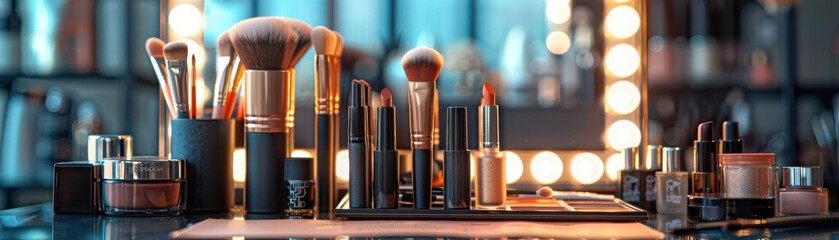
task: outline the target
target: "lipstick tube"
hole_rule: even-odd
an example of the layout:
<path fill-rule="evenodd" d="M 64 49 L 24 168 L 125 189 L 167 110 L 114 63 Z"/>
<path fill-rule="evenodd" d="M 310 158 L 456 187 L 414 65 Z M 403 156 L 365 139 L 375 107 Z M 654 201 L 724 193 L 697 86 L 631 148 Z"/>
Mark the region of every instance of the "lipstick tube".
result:
<path fill-rule="evenodd" d="M 174 107 L 174 111 L 176 118 L 185 119 L 190 117 L 189 103 L 188 84 L 189 79 L 188 62 L 187 60 L 170 60 L 166 61 L 167 77 L 170 81 L 169 87 L 169 91 L 172 95 L 172 104 Z"/>
<path fill-rule="evenodd" d="M 691 192 L 694 194 L 701 194 L 718 193 L 718 174 L 717 170 L 718 166 L 717 157 L 717 142 L 713 140 L 713 122 L 706 122 L 699 125 L 698 130 L 698 136 L 696 141 L 694 141 L 694 170 L 692 173 L 692 185 Z"/>
<path fill-rule="evenodd" d="M 374 154 L 374 182 L 375 186 L 374 195 L 374 208 L 381 209 L 387 209 L 398 208 L 399 168 L 399 162 L 398 151 L 396 150 L 395 111 L 395 107 L 379 107 L 377 121 L 378 129 Z"/>
<path fill-rule="evenodd" d="M 478 108 L 479 122 L 479 149 L 476 166 L 477 166 L 475 188 L 475 204 L 476 208 L 487 209 L 494 209 L 506 207 L 506 173 L 505 158 L 500 150 L 498 113 L 499 109 L 497 105 L 483 105 Z"/>
<path fill-rule="evenodd" d="M 415 209 L 430 209 L 432 200 L 432 169 L 433 161 L 432 142 L 433 118 L 434 108 L 438 108 L 434 103 L 436 92 L 436 82 L 408 82 L 409 92 L 409 113 L 413 167 L 412 177 L 413 181 L 413 200 Z"/>
<path fill-rule="evenodd" d="M 470 183 L 470 151 L 468 150 L 467 117 L 467 107 L 457 106 L 459 107 L 447 107 L 447 116 L 446 147 L 444 151 L 444 187 L 445 193 L 444 195 L 445 209 L 470 209 L 471 198 Z"/>
<path fill-rule="evenodd" d="M 246 166 L 245 207 L 246 211 L 254 213 L 282 213 L 286 208 L 286 193 L 284 183 L 284 159 L 288 156 L 287 139 L 288 128 L 286 124 L 290 102 L 288 90 L 295 76 L 294 69 L 289 70 L 247 70 L 244 74 L 246 79 L 245 90 L 246 107 L 245 112 L 247 162 Z"/>
<path fill-rule="evenodd" d="M 334 206 L 333 198 L 334 188 L 334 168 L 335 156 L 337 152 L 337 125 L 335 123 L 338 112 L 335 99 L 338 92 L 336 88 L 338 79 L 333 76 L 338 75 L 334 66 L 337 64 L 337 59 L 331 56 L 319 54 L 315 56 L 315 73 L 314 77 L 315 101 L 315 114 L 317 119 L 315 123 L 316 149 L 316 172 L 317 208 L 318 212 L 330 212 Z"/>
<path fill-rule="evenodd" d="M 351 93 L 348 111 L 349 120 L 348 123 L 348 132 L 349 162 L 350 166 L 349 193 L 350 208 L 370 208 L 371 201 L 370 186 L 370 174 L 371 168 L 369 159 L 371 153 L 369 139 L 369 116 L 363 98 L 368 95 L 362 93 L 366 91 L 361 83 L 353 82 L 351 89 Z"/>

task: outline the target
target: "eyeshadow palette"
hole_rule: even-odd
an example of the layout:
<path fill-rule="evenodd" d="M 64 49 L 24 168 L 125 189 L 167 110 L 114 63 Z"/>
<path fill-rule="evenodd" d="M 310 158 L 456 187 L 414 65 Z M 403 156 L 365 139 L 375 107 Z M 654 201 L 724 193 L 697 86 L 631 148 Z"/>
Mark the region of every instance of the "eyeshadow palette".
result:
<path fill-rule="evenodd" d="M 517 221 L 590 221 L 594 222 L 605 221 L 611 222 L 622 221 L 638 221 L 647 219 L 647 212 L 610 195 L 605 195 L 581 192 L 556 192 L 550 197 L 542 197 L 535 194 L 518 192 L 514 190 L 508 191 L 507 208 L 490 210 L 467 209 L 459 210 L 443 210 L 443 202 L 442 189 L 433 189 L 434 200 L 431 209 L 413 209 L 410 189 L 402 188 L 400 196 L 400 207 L 396 209 L 349 209 L 348 197 L 344 197 L 340 202 L 334 213 L 334 217 L 362 220 L 494 220 Z"/>

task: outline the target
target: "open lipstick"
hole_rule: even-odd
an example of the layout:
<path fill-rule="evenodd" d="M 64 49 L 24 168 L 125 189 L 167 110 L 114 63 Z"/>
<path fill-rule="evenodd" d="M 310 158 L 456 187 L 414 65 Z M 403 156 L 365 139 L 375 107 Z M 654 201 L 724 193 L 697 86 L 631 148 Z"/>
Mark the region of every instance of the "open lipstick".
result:
<path fill-rule="evenodd" d="M 694 194 L 700 194 L 717 193 L 718 185 L 717 183 L 718 179 L 717 172 L 717 151 L 716 149 L 717 145 L 713 135 L 713 121 L 699 123 L 697 130 L 697 139 L 694 143 L 694 170 L 692 173 L 692 179 L 693 183 L 692 192 Z"/>
<path fill-rule="evenodd" d="M 495 101 L 495 92 L 490 84 L 484 82 L 483 91 L 483 96 L 481 100 L 481 105 L 478 110 L 479 122 L 479 150 L 476 163 L 475 192 L 475 204 L 476 208 L 487 209 L 494 209 L 506 207 L 506 173 L 505 158 L 500 150 L 499 127 L 499 108 Z"/>
<path fill-rule="evenodd" d="M 443 57 L 436 51 L 430 48 L 421 47 L 410 50 L 402 58 L 402 65 L 408 79 L 410 132 L 413 164 L 412 178 L 413 182 L 413 203 L 415 209 L 430 209 L 432 200 L 432 178 L 433 158 L 432 135 L 434 124 L 434 111 L 438 107 L 435 103 L 436 93 L 436 81 L 443 64 Z"/>
<path fill-rule="evenodd" d="M 361 80 L 353 80 L 351 87 L 350 98 L 348 110 L 349 121 L 348 122 L 348 136 L 349 158 L 350 171 L 349 182 L 349 194 L 350 208 L 370 208 L 371 200 L 370 183 L 371 177 L 370 154 L 371 154 L 369 134 L 369 117 L 366 103 L 370 101 L 363 98 L 370 96 L 366 94 L 366 84 Z"/>
<path fill-rule="evenodd" d="M 392 95 L 390 90 L 386 88 L 381 93 L 381 107 L 378 108 L 378 116 L 377 123 L 378 127 L 374 155 L 374 194 L 374 208 L 385 209 L 394 208 L 398 208 L 399 167 L 399 163 L 398 152 L 396 148 L 395 115 L 395 107 L 393 107 Z"/>

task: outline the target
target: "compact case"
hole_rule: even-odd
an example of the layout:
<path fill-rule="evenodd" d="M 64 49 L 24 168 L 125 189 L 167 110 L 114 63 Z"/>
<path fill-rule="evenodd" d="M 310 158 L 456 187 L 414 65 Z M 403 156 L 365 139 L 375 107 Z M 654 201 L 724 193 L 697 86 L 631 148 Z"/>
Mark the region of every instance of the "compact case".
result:
<path fill-rule="evenodd" d="M 102 170 L 101 192 L 102 196 L 102 205 L 104 213 L 111 215 L 177 215 L 186 208 L 186 168 L 184 160 L 162 159 L 155 157 L 132 157 L 101 160 Z"/>

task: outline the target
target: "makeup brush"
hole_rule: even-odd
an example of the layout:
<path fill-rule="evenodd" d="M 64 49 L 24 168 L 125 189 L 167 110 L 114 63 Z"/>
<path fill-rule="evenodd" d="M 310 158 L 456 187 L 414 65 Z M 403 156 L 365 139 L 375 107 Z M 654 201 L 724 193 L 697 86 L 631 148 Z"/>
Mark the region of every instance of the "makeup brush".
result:
<path fill-rule="evenodd" d="M 196 57 L 193 53 L 191 57 L 189 73 L 190 79 L 188 83 L 190 100 L 189 104 L 190 108 L 190 119 L 198 119 L 202 117 L 203 109 L 204 104 L 197 101 L 197 77 L 198 73 Z M 200 108 L 201 113 L 198 112 Z"/>
<path fill-rule="evenodd" d="M 336 46 L 334 50 L 333 55 L 338 56 L 338 57 L 342 56 L 344 45 L 344 39 L 342 35 L 338 32 L 337 31 L 333 31 L 336 37 Z"/>
<path fill-rule="evenodd" d="M 433 160 L 432 145 L 432 133 L 434 125 L 433 114 L 438 106 L 434 105 L 436 93 L 436 81 L 443 64 L 443 58 L 438 52 L 430 48 L 421 47 L 410 50 L 404 55 L 401 62 L 408 80 L 410 132 L 413 158 L 413 177 L 414 209 L 427 209 L 431 208 L 432 168 Z"/>
<path fill-rule="evenodd" d="M 223 119 L 230 118 L 238 93 L 241 76 L 244 72 L 244 68 L 240 62 L 229 38 L 228 32 L 224 32 L 218 37 L 217 44 L 218 56 L 216 60 L 216 69 L 217 77 L 215 86 L 212 119 Z"/>
<path fill-rule="evenodd" d="M 311 34 L 312 28 L 307 24 L 296 19 L 281 17 L 274 17 L 280 20 L 286 21 L 288 25 L 297 35 L 297 42 L 292 57 L 292 67 L 294 67 L 302 58 L 311 46 Z M 290 102 L 289 105 L 289 113 L 287 118 L 288 132 L 288 137 L 289 141 L 287 141 L 289 152 L 293 151 L 295 146 L 294 141 L 295 141 L 294 126 L 296 102 L 296 81 L 291 81 L 288 93 Z"/>
<path fill-rule="evenodd" d="M 163 51 L 166 62 L 168 86 L 172 95 L 171 99 L 175 108 L 176 118 L 181 119 L 185 119 L 190 118 L 189 93 L 189 86 L 188 82 L 190 82 L 188 57 L 189 49 L 187 43 L 180 41 L 174 41 L 165 45 Z"/>
<path fill-rule="evenodd" d="M 337 151 L 337 124 L 335 124 L 337 117 L 337 105 L 332 104 L 336 101 L 333 94 L 337 94 L 338 90 L 332 89 L 334 76 L 338 74 L 335 67 L 337 63 L 333 55 L 336 42 L 336 38 L 332 31 L 322 26 L 318 26 L 312 30 L 312 40 L 315 50 L 314 77 L 315 99 L 315 114 L 317 119 L 315 123 L 316 151 L 317 206 L 319 212 L 330 212 L 334 206 L 333 200 L 334 186 L 334 164 Z"/>
<path fill-rule="evenodd" d="M 258 17 L 244 20 L 234 25 L 228 33 L 237 54 L 247 69 L 244 74 L 246 110 L 245 109 L 246 132 L 247 172 L 245 192 L 245 210 L 254 213 L 282 213 L 287 205 L 284 178 L 284 159 L 289 155 L 287 118 L 289 117 L 290 92 L 294 79 L 294 65 L 293 56 L 298 44 L 298 37 L 285 20 L 273 17 Z"/>
<path fill-rule="evenodd" d="M 165 72 L 166 64 L 163 51 L 165 44 L 163 41 L 156 37 L 152 37 L 147 39 L 145 44 L 145 48 L 151 62 L 161 89 L 161 92 L 168 108 L 169 113 L 173 118 L 177 116 L 172 100 L 172 96 L 171 91 L 167 83 Z"/>

